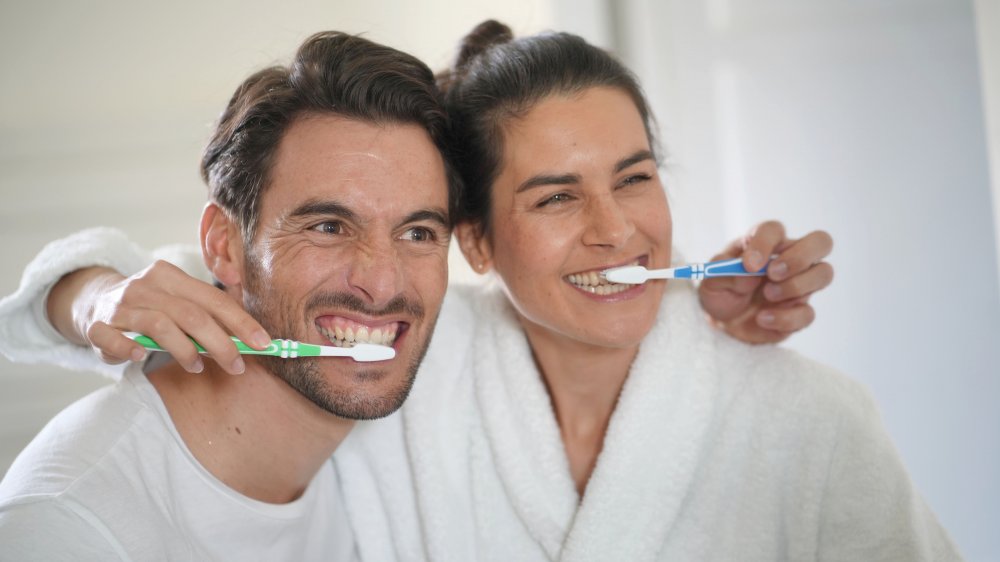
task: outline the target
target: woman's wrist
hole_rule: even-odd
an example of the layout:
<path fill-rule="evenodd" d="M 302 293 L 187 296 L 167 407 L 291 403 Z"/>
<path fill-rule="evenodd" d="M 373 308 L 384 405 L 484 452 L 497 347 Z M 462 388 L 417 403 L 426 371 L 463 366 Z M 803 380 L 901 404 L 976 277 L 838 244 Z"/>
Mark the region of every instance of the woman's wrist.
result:
<path fill-rule="evenodd" d="M 49 321 L 56 330 L 70 342 L 79 345 L 89 345 L 86 335 L 87 327 L 91 324 L 98 296 L 111 286 L 123 280 L 124 276 L 111 268 L 95 266 L 74 271 L 62 277 L 53 287 L 46 302 L 46 309 Z"/>

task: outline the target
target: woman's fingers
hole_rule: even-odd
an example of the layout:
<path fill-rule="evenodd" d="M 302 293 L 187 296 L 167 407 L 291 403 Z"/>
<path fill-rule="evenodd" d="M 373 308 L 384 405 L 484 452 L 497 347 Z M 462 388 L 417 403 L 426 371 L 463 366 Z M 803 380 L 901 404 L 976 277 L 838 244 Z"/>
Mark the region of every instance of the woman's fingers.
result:
<path fill-rule="evenodd" d="M 821 262 L 810 267 L 804 271 L 780 282 L 769 282 L 765 284 L 762 291 L 765 299 L 771 302 L 779 302 L 806 296 L 825 288 L 832 283 L 834 275 L 833 267 L 829 263 Z"/>
<path fill-rule="evenodd" d="M 752 272 L 758 271 L 764 267 L 771 255 L 778 251 L 788 242 L 783 224 L 776 221 L 766 221 L 756 226 L 746 238 L 738 243 L 742 248 L 740 254 L 742 255 L 744 268 Z"/>
<path fill-rule="evenodd" d="M 781 335 L 776 340 L 782 339 L 786 336 L 809 326 L 815 319 L 815 310 L 805 301 L 791 306 L 773 307 L 766 308 L 757 313 L 756 318 L 757 324 L 766 330 L 774 331 Z"/>
<path fill-rule="evenodd" d="M 102 322 L 96 322 L 87 328 L 86 337 L 95 351 L 100 355 L 102 361 L 111 364 L 118 364 L 129 360 L 138 361 L 145 357 L 145 349 L 134 341 L 123 335 L 121 331 L 117 330 Z"/>
<path fill-rule="evenodd" d="M 768 278 L 774 281 L 781 281 L 800 274 L 806 271 L 830 255 L 833 248 L 833 238 L 824 231 L 815 231 L 798 240 L 791 240 L 776 249 L 779 253 L 778 257 L 774 259 L 768 268 Z"/>
<path fill-rule="evenodd" d="M 195 339 L 223 369 L 232 374 L 239 374 L 245 371 L 245 363 L 229 334 L 233 334 L 252 347 L 265 348 L 270 342 L 269 334 L 236 301 L 214 286 L 193 278 L 172 264 L 160 261 L 154 264 L 142 272 L 122 282 L 119 290 L 105 295 L 102 316 L 108 319 L 110 325 L 124 331 L 137 331 L 152 338 L 188 371 L 199 372 L 204 368 L 203 359 L 190 339 Z"/>

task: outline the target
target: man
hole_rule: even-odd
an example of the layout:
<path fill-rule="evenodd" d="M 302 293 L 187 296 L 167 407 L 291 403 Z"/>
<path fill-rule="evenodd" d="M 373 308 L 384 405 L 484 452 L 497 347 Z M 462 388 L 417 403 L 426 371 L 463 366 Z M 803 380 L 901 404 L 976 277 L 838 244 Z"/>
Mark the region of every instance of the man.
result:
<path fill-rule="evenodd" d="M 205 152 L 201 169 L 210 189 L 210 202 L 203 213 L 200 230 L 203 259 L 214 276 L 269 332 L 316 344 L 337 345 L 338 330 L 374 333 L 397 350 L 395 360 L 358 364 L 349 359 L 247 358 L 245 377 L 232 378 L 215 362 L 205 362 L 203 376 L 177 376 L 183 369 L 173 362 L 146 376 L 132 368 L 119 384 L 95 393 L 59 414 L 19 457 L 0 487 L 0 559 L 347 559 L 355 556 L 329 457 L 357 419 L 382 417 L 397 409 L 406 397 L 433 328 L 446 289 L 449 231 L 449 177 L 442 153 L 445 125 L 430 71 L 413 57 L 357 37 L 327 31 L 307 39 L 288 68 L 272 67 L 249 77 L 234 94 Z"/>

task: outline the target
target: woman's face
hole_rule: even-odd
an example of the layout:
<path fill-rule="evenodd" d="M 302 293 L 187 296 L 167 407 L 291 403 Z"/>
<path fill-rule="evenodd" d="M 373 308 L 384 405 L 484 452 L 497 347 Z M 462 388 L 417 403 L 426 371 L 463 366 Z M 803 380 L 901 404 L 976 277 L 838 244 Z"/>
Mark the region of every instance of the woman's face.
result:
<path fill-rule="evenodd" d="M 629 95 L 616 88 L 595 87 L 573 95 L 553 95 L 540 101 L 529 112 L 504 124 L 504 159 L 492 192 L 492 233 L 485 239 L 475 239 L 474 252 L 465 251 L 475 266 L 484 262 L 496 270 L 533 343 L 540 337 L 572 340 L 591 345 L 620 348 L 638 345 L 652 327 L 663 295 L 664 282 L 636 285 L 607 284 L 599 279 L 599 272 L 607 268 L 638 263 L 651 268 L 668 267 L 670 262 L 671 220 L 667 201 L 640 115 Z M 466 226 L 459 229 L 465 250 L 474 230 Z"/>

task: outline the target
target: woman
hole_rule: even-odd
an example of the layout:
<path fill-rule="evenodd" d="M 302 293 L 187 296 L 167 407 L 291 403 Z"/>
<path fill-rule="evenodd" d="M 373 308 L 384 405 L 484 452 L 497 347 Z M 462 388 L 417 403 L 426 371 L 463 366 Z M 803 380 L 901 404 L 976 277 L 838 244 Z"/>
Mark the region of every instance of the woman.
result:
<path fill-rule="evenodd" d="M 355 429 L 335 457 L 363 559 L 628 559 L 918 558 L 954 551 L 946 536 L 913 492 L 864 392 L 842 377 L 780 349 L 743 347 L 709 330 L 700 318 L 693 291 L 674 282 L 625 287 L 596 282 L 590 274 L 612 266 L 636 262 L 662 268 L 671 262 L 669 209 L 658 178 L 646 104 L 632 76 L 614 60 L 574 36 L 557 33 L 513 41 L 507 28 L 489 21 L 469 35 L 453 75 L 444 78 L 449 108 L 458 129 L 468 193 L 457 234 L 464 254 L 478 272 L 493 271 L 501 290 L 451 290 L 435 338 L 412 394 L 399 415 Z M 53 321 L 67 333 L 75 330 L 111 357 L 125 358 L 131 351 L 111 328 L 93 319 L 118 319 L 118 328 L 129 328 L 114 292 L 84 276 L 68 283 L 49 300 Z M 84 325 L 74 327 L 65 298 L 76 299 L 74 286 L 95 289 L 98 303 L 112 303 L 109 310 L 80 314 Z M 792 267 L 799 289 L 826 285 L 828 269 Z M 239 336 L 255 326 L 216 310 L 212 314 Z M 95 296 L 83 294 L 77 305 L 92 310 Z M 164 286 L 151 281 L 143 286 L 155 292 Z M 215 338 L 190 331 L 200 342 Z M 174 354 L 184 363 L 184 348 Z"/>

